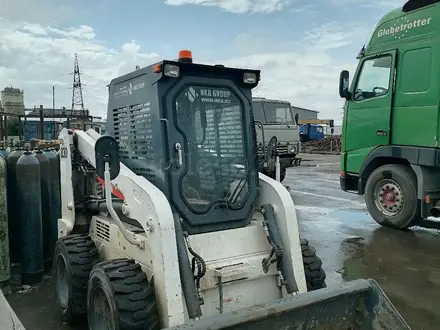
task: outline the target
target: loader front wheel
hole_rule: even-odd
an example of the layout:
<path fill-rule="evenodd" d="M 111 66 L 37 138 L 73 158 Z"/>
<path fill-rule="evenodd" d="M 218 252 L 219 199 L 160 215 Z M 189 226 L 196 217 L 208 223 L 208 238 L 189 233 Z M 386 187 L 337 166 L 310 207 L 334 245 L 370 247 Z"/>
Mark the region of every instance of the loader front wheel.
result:
<path fill-rule="evenodd" d="M 160 330 L 159 317 L 153 288 L 150 284 L 146 275 L 142 270 L 140 265 L 133 260 L 124 258 L 101 262 L 94 267 L 90 275 L 87 299 L 89 329 L 94 330 L 118 329 L 122 330 L 129 329 Z"/>
<path fill-rule="evenodd" d="M 316 255 L 316 251 L 309 243 L 306 239 L 301 239 L 301 248 L 307 287 L 307 291 L 312 291 L 327 287 L 325 282 L 326 276 L 325 272 L 322 267 L 322 262 L 320 258 Z"/>
<path fill-rule="evenodd" d="M 286 176 L 286 168 L 283 168 L 280 172 L 280 182 L 283 182 Z M 276 172 L 274 171 L 269 173 L 265 171 L 262 173 L 270 177 L 275 180 L 276 180 Z"/>
<path fill-rule="evenodd" d="M 87 235 L 78 234 L 64 237 L 59 239 L 56 244 L 54 258 L 54 271 L 55 293 L 58 305 L 60 309 L 63 322 L 70 323 L 85 320 L 87 304 L 87 289 L 89 274 L 93 267 L 99 260 L 99 254 L 91 237 Z"/>

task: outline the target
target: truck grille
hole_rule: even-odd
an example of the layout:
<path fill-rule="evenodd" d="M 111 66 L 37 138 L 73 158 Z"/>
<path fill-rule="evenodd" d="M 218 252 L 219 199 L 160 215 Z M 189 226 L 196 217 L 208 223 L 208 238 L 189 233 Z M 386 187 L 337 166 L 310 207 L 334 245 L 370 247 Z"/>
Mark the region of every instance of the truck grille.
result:
<path fill-rule="evenodd" d="M 286 145 L 278 145 L 277 147 L 277 151 L 278 151 L 280 155 L 284 155 L 289 154 L 289 151 L 292 146 Z M 266 152 L 267 147 L 266 149 L 265 147 L 263 152 L 263 146 L 258 146 L 258 153 Z"/>

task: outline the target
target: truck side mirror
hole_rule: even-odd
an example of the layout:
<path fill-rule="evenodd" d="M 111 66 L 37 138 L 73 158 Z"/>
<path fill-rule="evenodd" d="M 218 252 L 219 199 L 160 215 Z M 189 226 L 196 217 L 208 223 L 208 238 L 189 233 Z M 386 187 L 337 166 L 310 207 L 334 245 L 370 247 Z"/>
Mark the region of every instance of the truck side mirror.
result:
<path fill-rule="evenodd" d="M 120 170 L 119 147 L 117 141 L 111 136 L 106 135 L 99 137 L 95 144 L 95 155 L 96 171 L 98 176 L 103 180 L 105 180 L 105 174 L 104 176 L 106 162 L 110 163 L 109 164 L 110 180 L 115 179 L 119 174 Z"/>
<path fill-rule="evenodd" d="M 295 115 L 295 120 L 297 126 L 299 123 L 299 115 L 297 112 Z"/>
<path fill-rule="evenodd" d="M 339 81 L 339 94 L 341 98 L 345 98 L 348 99 L 349 97 L 349 73 L 347 70 L 343 70 L 342 72 L 341 70 Z"/>

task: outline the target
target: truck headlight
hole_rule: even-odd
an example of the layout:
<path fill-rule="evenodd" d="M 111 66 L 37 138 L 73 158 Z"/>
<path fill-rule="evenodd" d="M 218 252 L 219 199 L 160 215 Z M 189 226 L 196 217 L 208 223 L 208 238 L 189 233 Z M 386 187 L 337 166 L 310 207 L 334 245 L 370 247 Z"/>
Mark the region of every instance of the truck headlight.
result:
<path fill-rule="evenodd" d="M 290 153 L 296 153 L 297 149 L 295 146 L 292 146 L 290 150 Z"/>

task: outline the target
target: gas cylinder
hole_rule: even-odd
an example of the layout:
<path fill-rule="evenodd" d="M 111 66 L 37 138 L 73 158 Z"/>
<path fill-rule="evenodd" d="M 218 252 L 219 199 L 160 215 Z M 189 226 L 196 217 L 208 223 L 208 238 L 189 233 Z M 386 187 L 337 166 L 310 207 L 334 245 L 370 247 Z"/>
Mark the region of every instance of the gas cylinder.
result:
<path fill-rule="evenodd" d="M 60 168 L 61 165 L 60 160 L 60 151 L 55 149 L 56 148 L 51 148 L 51 151 L 57 156 L 58 166 L 58 175 L 57 175 L 59 179 L 59 185 L 60 195 L 61 193 L 61 185 Z M 60 210 L 60 217 L 61 215 L 61 208 Z M 60 197 L 60 201 L 61 203 L 61 199 Z"/>
<path fill-rule="evenodd" d="M 17 188 L 17 201 L 21 211 L 19 213 L 20 228 L 21 260 L 21 279 L 23 285 L 31 285 L 41 282 L 44 272 L 43 259 L 43 243 L 42 220 L 41 191 L 41 185 L 40 164 L 36 156 L 29 151 L 25 151 L 16 164 Z"/>
<path fill-rule="evenodd" d="M 42 150 L 37 148 L 34 152 L 35 157 L 38 159 L 40 166 L 41 194 L 42 218 L 43 242 L 43 251 L 44 267 L 46 273 L 51 269 L 52 265 L 54 249 L 52 228 L 51 221 L 51 193 L 50 170 L 50 162 L 47 156 L 44 154 Z"/>
<path fill-rule="evenodd" d="M 22 155 L 24 151 L 16 147 L 7 157 L 7 200 L 8 218 L 8 222 L 10 249 L 10 258 L 12 263 L 20 263 L 20 237 L 19 216 L 19 212 L 20 208 L 17 202 L 17 192 L 16 169 L 16 164 L 18 160 Z"/>
<path fill-rule="evenodd" d="M 6 160 L 4 156 L 0 156 L 0 289 L 6 292 L 10 292 L 9 280 L 10 282 L 10 263 L 9 250 L 8 223 L 7 200 L 7 169 Z"/>
<path fill-rule="evenodd" d="M 9 154 L 9 152 L 6 148 L 2 147 L 0 149 L 0 154 L 4 155 L 5 158 L 7 158 Z"/>
<path fill-rule="evenodd" d="M 51 212 L 50 220 L 52 228 L 51 233 L 53 248 L 54 251 L 56 242 L 58 238 L 58 219 L 61 218 L 61 202 L 60 179 L 59 172 L 60 170 L 59 161 L 55 153 L 48 148 L 46 148 L 43 153 L 46 155 L 50 162 L 50 172 L 51 208 Z"/>

